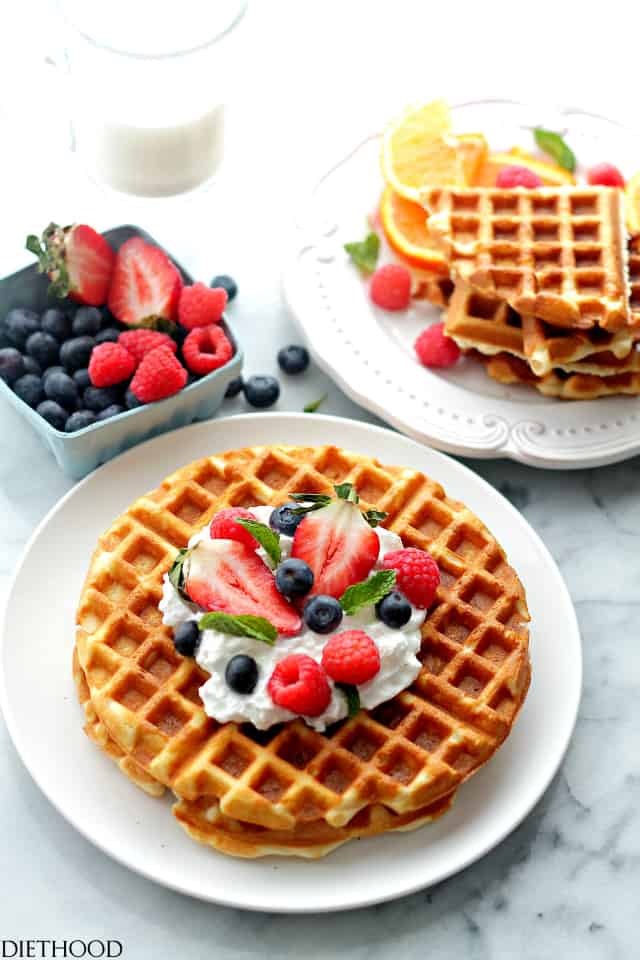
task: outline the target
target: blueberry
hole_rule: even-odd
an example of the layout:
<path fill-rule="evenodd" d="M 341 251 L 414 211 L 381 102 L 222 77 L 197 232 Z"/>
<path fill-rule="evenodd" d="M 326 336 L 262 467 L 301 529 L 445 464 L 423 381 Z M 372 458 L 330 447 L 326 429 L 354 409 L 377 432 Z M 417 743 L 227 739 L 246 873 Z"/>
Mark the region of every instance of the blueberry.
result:
<path fill-rule="evenodd" d="M 280 367 L 286 374 L 293 375 L 299 374 L 306 370 L 310 361 L 310 357 L 307 349 L 303 346 L 295 345 L 291 344 L 280 349 L 277 355 L 277 360 Z"/>
<path fill-rule="evenodd" d="M 28 337 L 26 344 L 26 352 L 44 368 L 51 366 L 57 363 L 59 356 L 59 352 L 60 346 L 58 342 L 51 334 L 41 331 L 36 331 Z"/>
<path fill-rule="evenodd" d="M 48 423 L 56 429 L 62 431 L 65 429 L 65 425 L 69 415 L 67 411 L 57 403 L 51 400 L 44 400 L 37 405 L 36 412 L 41 415 Z"/>
<path fill-rule="evenodd" d="M 94 338 L 89 336 L 78 336 L 63 343 L 60 350 L 60 363 L 68 370 L 73 371 L 82 368 L 88 367 L 89 361 L 95 342 Z"/>
<path fill-rule="evenodd" d="M 66 373 L 65 369 L 59 365 L 55 365 L 45 369 L 43 376 L 43 380 L 46 380 L 51 374 L 56 373 Z"/>
<path fill-rule="evenodd" d="M 276 585 L 279 592 L 288 598 L 296 598 L 307 594 L 312 588 L 314 579 L 312 570 L 305 561 L 295 558 L 290 558 L 285 560 L 278 566 L 275 576 Z"/>
<path fill-rule="evenodd" d="M 225 398 L 232 398 L 237 396 L 243 389 L 244 385 L 243 378 L 240 376 L 231 380 L 228 384 L 225 393 Z"/>
<path fill-rule="evenodd" d="M 343 615 L 343 611 L 337 599 L 327 595 L 316 595 L 307 601 L 303 610 L 303 618 L 308 627 L 314 632 L 321 634 L 327 634 L 336 628 L 341 622 Z"/>
<path fill-rule="evenodd" d="M 289 536 L 293 536 L 304 514 L 297 514 L 294 512 L 299 506 L 294 503 L 289 503 L 276 508 L 271 513 L 269 519 L 269 526 L 277 532 Z"/>
<path fill-rule="evenodd" d="M 74 432 L 90 426 L 96 422 L 96 417 L 93 412 L 86 410 L 78 410 L 70 415 L 66 421 L 65 428 L 66 432 Z"/>
<path fill-rule="evenodd" d="M 99 413 L 108 407 L 119 402 L 121 398 L 121 391 L 116 387 L 110 387 L 100 388 L 90 385 L 84 391 L 82 397 L 83 407 L 94 412 Z"/>
<path fill-rule="evenodd" d="M 58 308 L 48 308 L 42 315 L 40 321 L 40 326 L 41 330 L 56 338 L 60 342 L 62 342 L 71 336 L 71 319 Z"/>
<path fill-rule="evenodd" d="M 91 386 L 91 382 L 87 368 L 82 368 L 75 371 L 72 375 L 73 379 L 77 386 L 79 391 L 82 391 Z"/>
<path fill-rule="evenodd" d="M 73 318 L 72 325 L 72 332 L 74 337 L 79 337 L 88 335 L 94 337 L 100 329 L 102 324 L 102 314 L 98 308 L 91 306 L 81 306 L 77 310 Z"/>
<path fill-rule="evenodd" d="M 232 657 L 228 662 L 225 671 L 225 680 L 228 686 L 237 693 L 246 694 L 252 693 L 255 688 L 258 678 L 258 668 L 255 660 L 250 656 L 238 654 Z"/>
<path fill-rule="evenodd" d="M 228 302 L 230 302 L 237 296 L 238 290 L 237 284 L 231 276 L 227 275 L 216 275 L 212 280 L 210 284 L 210 288 L 223 288 L 227 293 Z"/>
<path fill-rule="evenodd" d="M 37 376 L 42 377 L 42 368 L 38 362 L 34 358 L 30 356 L 25 356 L 23 357 L 25 372 L 28 373 L 33 374 Z"/>
<path fill-rule="evenodd" d="M 106 342 L 117 342 L 121 331 L 114 327 L 108 327 L 98 332 L 95 338 L 96 344 L 100 344 Z"/>
<path fill-rule="evenodd" d="M 76 410 L 78 403 L 78 389 L 76 384 L 72 378 L 67 374 L 63 372 L 46 372 L 44 379 L 44 391 L 48 399 L 53 400 L 59 404 L 70 412 Z"/>
<path fill-rule="evenodd" d="M 114 403 L 109 406 L 97 414 L 96 419 L 99 421 L 107 420 L 116 415 L 124 412 L 125 408 L 121 404 Z"/>
<path fill-rule="evenodd" d="M 130 389 L 126 389 L 125 398 L 125 405 L 127 409 L 134 409 L 144 405 L 142 401 L 137 398 Z"/>
<path fill-rule="evenodd" d="M 263 408 L 270 407 L 278 400 L 280 392 L 280 387 L 278 381 L 275 377 L 264 375 L 257 375 L 249 378 L 244 384 L 244 392 L 247 402 L 251 405 L 257 408 Z"/>
<path fill-rule="evenodd" d="M 44 398 L 43 384 L 41 378 L 33 374 L 24 374 L 15 381 L 13 385 L 14 392 L 25 402 L 32 407 L 36 407 Z"/>
<path fill-rule="evenodd" d="M 411 605 L 404 595 L 398 591 L 392 591 L 376 604 L 375 608 L 377 617 L 385 624 L 394 629 L 398 629 L 405 625 L 411 617 L 412 611 Z"/>
<path fill-rule="evenodd" d="M 190 657 L 194 656 L 200 641 L 201 633 L 195 621 L 188 621 L 180 625 L 175 629 L 173 638 L 175 649 L 183 656 Z"/>
<path fill-rule="evenodd" d="M 24 359 L 21 353 L 15 347 L 5 347 L 0 350 L 0 379 L 4 380 L 7 384 L 11 385 L 26 372 L 25 367 Z"/>
<path fill-rule="evenodd" d="M 37 314 L 32 310 L 21 308 L 15 308 L 9 311 L 5 319 L 5 327 L 7 335 L 13 346 L 24 352 L 27 338 L 39 328 Z"/>

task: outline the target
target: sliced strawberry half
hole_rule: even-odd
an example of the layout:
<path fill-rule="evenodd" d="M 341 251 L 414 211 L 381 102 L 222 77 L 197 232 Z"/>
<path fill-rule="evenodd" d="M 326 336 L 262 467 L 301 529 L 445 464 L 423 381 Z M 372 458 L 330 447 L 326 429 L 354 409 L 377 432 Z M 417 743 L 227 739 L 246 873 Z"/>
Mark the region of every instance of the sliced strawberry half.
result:
<path fill-rule="evenodd" d="M 106 303 L 116 258 L 114 251 L 104 237 L 88 225 L 80 224 L 62 227 L 52 222 L 43 232 L 41 238 L 34 235 L 27 236 L 26 247 L 38 257 L 40 272 L 47 273 L 51 282 L 50 291 L 54 296 L 61 298 L 69 297 L 76 301 L 87 305 L 100 306 Z"/>
<path fill-rule="evenodd" d="M 375 532 L 362 515 L 357 504 L 351 500 L 339 499 L 303 517 L 295 532 L 292 547 L 292 556 L 305 561 L 310 566 L 314 575 L 313 594 L 326 594 L 339 599 L 349 586 L 366 578 L 376 561 L 379 551 L 379 541 Z"/>
<path fill-rule="evenodd" d="M 208 611 L 220 611 L 234 615 L 249 614 L 266 617 L 282 635 L 293 635 L 301 629 L 301 619 L 297 612 L 277 590 L 274 576 L 257 554 L 240 542 L 224 539 L 201 541 L 193 550 L 189 558 L 184 588 L 190 599 Z"/>
<path fill-rule="evenodd" d="M 162 250 L 138 237 L 134 237 L 124 243 L 118 252 L 108 298 L 108 307 L 117 319 L 128 325 L 153 326 L 159 320 L 175 321 L 182 283 L 179 271 Z"/>

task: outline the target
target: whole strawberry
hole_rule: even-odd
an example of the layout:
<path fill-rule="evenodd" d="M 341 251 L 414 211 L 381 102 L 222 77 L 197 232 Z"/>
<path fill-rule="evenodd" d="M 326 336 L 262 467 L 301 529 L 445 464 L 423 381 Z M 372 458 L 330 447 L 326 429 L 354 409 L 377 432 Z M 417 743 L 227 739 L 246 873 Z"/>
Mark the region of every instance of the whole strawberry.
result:
<path fill-rule="evenodd" d="M 187 372 L 177 359 L 172 351 L 167 346 L 159 346 L 152 350 L 143 357 L 130 384 L 130 390 L 137 399 L 144 403 L 152 402 L 164 399 L 178 392 L 185 386 L 187 379 Z"/>
<path fill-rule="evenodd" d="M 185 286 L 181 292 L 178 309 L 178 319 L 180 324 L 188 330 L 220 322 L 228 299 L 227 291 L 222 288 L 210 288 L 200 281 L 190 286 Z"/>
<path fill-rule="evenodd" d="M 115 263 L 116 256 L 106 239 L 88 225 L 78 224 L 63 227 L 51 222 L 39 238 L 35 235 L 28 235 L 25 247 L 39 259 L 39 272 L 48 274 L 50 281 L 49 293 L 61 299 L 68 297 L 84 305 L 99 306 L 106 303 Z"/>

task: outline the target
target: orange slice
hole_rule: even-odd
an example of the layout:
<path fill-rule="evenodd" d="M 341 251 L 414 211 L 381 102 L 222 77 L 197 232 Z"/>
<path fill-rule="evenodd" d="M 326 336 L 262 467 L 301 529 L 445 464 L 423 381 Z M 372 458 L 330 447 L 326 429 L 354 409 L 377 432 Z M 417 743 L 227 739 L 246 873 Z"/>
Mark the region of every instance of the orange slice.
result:
<path fill-rule="evenodd" d="M 384 233 L 390 246 L 405 262 L 414 267 L 445 272 L 447 268 L 443 257 L 430 244 L 426 226 L 426 213 L 422 206 L 398 194 L 391 186 L 387 186 L 383 193 L 380 204 L 380 219 Z"/>
<path fill-rule="evenodd" d="M 458 148 L 461 154 L 465 180 L 468 185 L 474 184 L 479 170 L 486 160 L 488 152 L 488 145 L 486 139 L 482 134 L 474 133 L 457 135 Z"/>
<path fill-rule="evenodd" d="M 553 186 L 571 185 L 575 183 L 575 177 L 568 171 L 556 164 L 542 160 L 535 157 L 518 147 L 514 147 L 510 151 L 502 153 L 490 153 L 477 169 L 472 185 L 477 186 L 495 186 L 496 178 L 500 170 L 506 166 L 517 165 L 525 167 L 536 173 L 541 179 L 544 185 Z"/>
<path fill-rule="evenodd" d="M 640 233 L 640 170 L 627 183 L 625 190 L 625 205 L 627 228 L 632 235 Z"/>
<path fill-rule="evenodd" d="M 445 101 L 435 101 L 418 108 L 410 108 L 388 125 L 382 137 L 381 162 L 383 175 L 387 183 L 400 195 L 410 200 L 417 201 L 420 189 L 426 186 L 451 185 L 464 185 L 465 179 L 461 153 L 458 148 L 456 139 L 450 135 L 451 122 L 449 109 Z"/>

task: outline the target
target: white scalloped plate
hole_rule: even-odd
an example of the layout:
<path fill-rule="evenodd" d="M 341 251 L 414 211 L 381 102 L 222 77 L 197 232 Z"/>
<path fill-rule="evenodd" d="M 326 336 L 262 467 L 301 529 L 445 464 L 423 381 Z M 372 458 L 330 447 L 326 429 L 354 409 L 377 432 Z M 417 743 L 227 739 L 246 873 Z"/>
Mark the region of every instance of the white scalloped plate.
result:
<path fill-rule="evenodd" d="M 583 402 L 570 402 L 547 399 L 526 386 L 505 387 L 490 380 L 476 361 L 464 359 L 450 371 L 430 371 L 418 365 L 412 346 L 418 332 L 439 315 L 433 306 L 416 302 L 404 313 L 391 313 L 376 309 L 369 299 L 365 285 L 343 250 L 343 243 L 364 236 L 367 215 L 375 210 L 383 183 L 379 170 L 379 137 L 377 133 L 363 141 L 320 179 L 299 211 L 295 235 L 287 253 L 283 278 L 285 296 L 319 365 L 332 377 L 351 398 L 413 438 L 449 452 L 474 457 L 508 457 L 536 466 L 561 469 L 591 467 L 626 459 L 640 452 L 640 398 L 622 396 Z M 483 131 L 493 149 L 505 149 L 515 144 L 532 147 L 531 127 L 539 125 L 564 132 L 584 167 L 603 159 L 617 163 L 628 176 L 640 167 L 640 137 L 604 118 L 573 108 L 555 109 L 506 101 L 484 101 L 456 105 L 453 109 L 455 130 Z"/>

